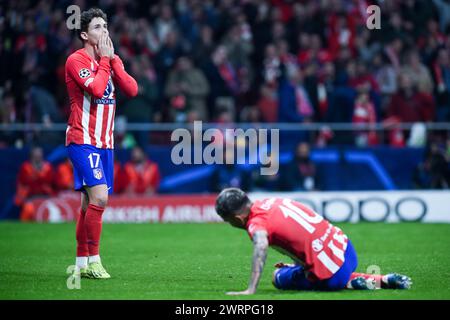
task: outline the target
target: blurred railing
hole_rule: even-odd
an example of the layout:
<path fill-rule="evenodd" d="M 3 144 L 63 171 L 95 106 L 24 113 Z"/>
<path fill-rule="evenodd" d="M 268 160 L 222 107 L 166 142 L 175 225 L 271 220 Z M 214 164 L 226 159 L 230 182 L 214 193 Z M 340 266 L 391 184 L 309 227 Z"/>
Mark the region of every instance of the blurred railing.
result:
<path fill-rule="evenodd" d="M 284 144 L 301 140 L 317 145 L 355 145 L 359 146 L 378 145 L 395 145 L 394 139 L 395 134 L 400 133 L 402 142 L 396 145 L 423 146 L 430 136 L 441 135 L 445 140 L 450 138 L 450 122 L 436 123 L 408 123 L 386 122 L 371 124 L 339 123 L 213 123 L 201 122 L 201 131 L 213 128 L 224 130 L 229 129 L 279 129 L 280 143 Z M 52 146 L 63 144 L 65 139 L 66 123 L 16 123 L 12 124 L 0 124 L 0 141 L 2 136 L 15 136 L 11 144 L 16 145 L 45 144 Z M 142 145 L 151 144 L 166 145 L 171 144 L 171 134 L 174 130 L 182 128 L 194 130 L 194 123 L 126 123 L 116 121 L 115 128 L 115 135 L 118 136 L 130 133 L 134 135 L 138 143 Z M 408 140 L 420 142 L 407 143 Z M 373 133 L 369 138 L 368 132 Z M 200 126 L 197 122 L 197 131 Z M 21 143 L 17 144 L 18 139 Z"/>
<path fill-rule="evenodd" d="M 409 130 L 418 123 L 404 123 L 386 124 L 382 123 L 370 124 L 338 123 L 256 123 L 253 122 L 249 123 L 218 123 L 202 122 L 202 129 L 217 128 L 240 128 L 245 129 L 250 128 L 273 129 L 277 129 L 285 131 L 319 131 L 325 128 L 335 131 L 351 131 L 370 130 L 381 131 L 390 130 L 394 128 L 405 130 Z M 38 123 L 15 123 L 13 124 L 0 124 L 0 131 L 64 131 L 68 128 L 66 123 L 54 123 L 50 124 Z M 193 129 L 193 123 L 126 123 L 126 131 L 172 131 L 179 128 Z M 450 122 L 431 122 L 427 123 L 420 123 L 425 126 L 427 130 L 450 130 Z"/>

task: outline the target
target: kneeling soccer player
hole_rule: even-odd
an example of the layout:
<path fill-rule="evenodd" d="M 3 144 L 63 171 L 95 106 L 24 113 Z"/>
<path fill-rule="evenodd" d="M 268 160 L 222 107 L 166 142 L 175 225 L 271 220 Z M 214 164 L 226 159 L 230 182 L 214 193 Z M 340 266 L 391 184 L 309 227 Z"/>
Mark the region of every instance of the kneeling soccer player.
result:
<path fill-rule="evenodd" d="M 302 204 L 289 199 L 277 198 L 270 198 L 252 203 L 245 193 L 241 190 L 236 188 L 226 188 L 218 195 L 215 206 L 217 212 L 225 221 L 238 228 L 246 229 L 254 243 L 254 249 L 251 278 L 247 290 L 238 292 L 229 292 L 230 295 L 246 295 L 255 293 L 265 262 L 269 245 L 292 258 L 296 263 L 291 265 L 277 262 L 273 277 L 273 283 L 276 288 L 290 290 L 323 290 L 328 291 L 344 289 L 359 289 L 363 290 L 380 288 L 393 289 L 409 289 L 413 283 L 409 277 L 394 273 L 383 275 L 378 275 L 355 273 L 357 266 L 357 256 L 351 242 L 343 232 L 309 208 Z"/>

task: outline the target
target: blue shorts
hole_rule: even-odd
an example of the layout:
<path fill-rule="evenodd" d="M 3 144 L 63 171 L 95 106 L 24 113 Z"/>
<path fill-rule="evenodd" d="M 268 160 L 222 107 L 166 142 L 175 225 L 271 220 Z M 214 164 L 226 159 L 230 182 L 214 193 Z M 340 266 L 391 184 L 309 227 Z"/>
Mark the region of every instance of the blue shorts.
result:
<path fill-rule="evenodd" d="M 345 288 L 349 280 L 352 273 L 356 270 L 358 263 L 356 253 L 352 244 L 349 239 L 345 253 L 345 259 L 344 263 L 341 267 L 331 278 L 324 280 L 313 282 L 307 279 L 303 266 L 287 266 L 276 270 L 274 284 L 276 288 L 284 290 L 319 290 L 328 291 L 339 290 Z"/>
<path fill-rule="evenodd" d="M 101 149 L 90 145 L 82 144 L 84 145 L 70 144 L 67 148 L 70 159 L 73 165 L 74 179 L 74 190 L 79 191 L 86 192 L 84 188 L 85 186 L 90 187 L 97 185 L 106 184 L 108 188 L 108 194 L 113 193 L 114 158 L 113 151 L 112 149 Z"/>

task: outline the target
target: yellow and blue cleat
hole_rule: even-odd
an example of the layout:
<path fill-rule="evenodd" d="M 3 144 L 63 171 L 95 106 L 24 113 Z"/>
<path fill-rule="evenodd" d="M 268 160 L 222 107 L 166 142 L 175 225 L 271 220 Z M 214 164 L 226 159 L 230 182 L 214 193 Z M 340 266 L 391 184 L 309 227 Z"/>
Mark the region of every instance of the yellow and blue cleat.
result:
<path fill-rule="evenodd" d="M 73 272 L 72 275 L 73 277 L 88 278 L 88 273 L 87 275 L 88 269 L 89 268 L 80 268 L 76 267 Z"/>
<path fill-rule="evenodd" d="M 94 262 L 89 264 L 87 269 L 86 272 L 86 278 L 95 279 L 107 279 L 112 278 L 104 268 L 100 262 Z"/>

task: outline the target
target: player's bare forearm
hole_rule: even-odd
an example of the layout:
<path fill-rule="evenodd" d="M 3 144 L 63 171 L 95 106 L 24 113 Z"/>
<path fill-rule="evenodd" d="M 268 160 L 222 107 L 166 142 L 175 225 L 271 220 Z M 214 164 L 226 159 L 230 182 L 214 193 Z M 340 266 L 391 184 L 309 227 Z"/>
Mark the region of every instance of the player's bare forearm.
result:
<path fill-rule="evenodd" d="M 247 295 L 255 293 L 264 267 L 267 255 L 268 243 L 267 231 L 256 231 L 253 237 L 254 249 L 253 254 L 252 267 L 252 271 L 250 281 L 247 290 L 239 292 L 229 292 L 228 295 Z"/>
<path fill-rule="evenodd" d="M 255 292 L 261 276 L 265 263 L 267 255 L 268 244 L 267 231 L 257 231 L 254 235 L 253 240 L 254 244 L 254 248 L 252 266 L 252 273 L 248 289 L 253 293 Z"/>

